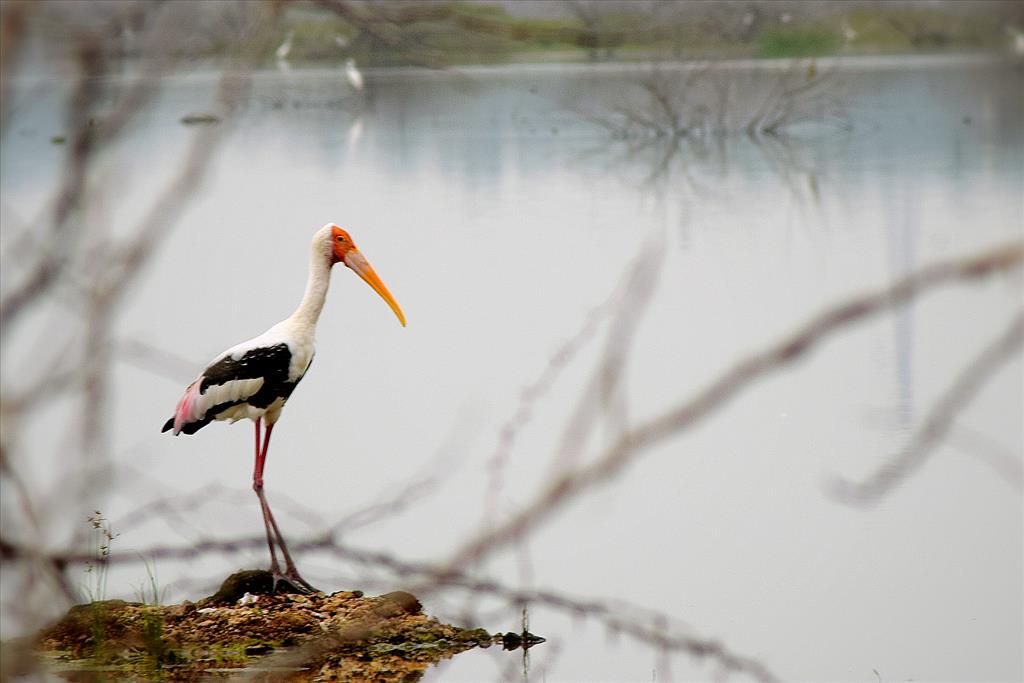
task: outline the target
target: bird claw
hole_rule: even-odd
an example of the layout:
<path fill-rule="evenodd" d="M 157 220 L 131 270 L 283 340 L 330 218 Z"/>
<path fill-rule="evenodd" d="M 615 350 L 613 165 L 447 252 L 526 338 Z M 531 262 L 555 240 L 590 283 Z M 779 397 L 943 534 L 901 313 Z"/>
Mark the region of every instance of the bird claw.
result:
<path fill-rule="evenodd" d="M 278 583 L 283 583 L 287 585 L 289 589 L 283 592 L 307 594 L 322 592 L 312 586 L 307 582 L 294 569 L 283 573 L 276 570 L 272 570 L 272 574 L 273 580 L 271 592 L 276 594 Z"/>

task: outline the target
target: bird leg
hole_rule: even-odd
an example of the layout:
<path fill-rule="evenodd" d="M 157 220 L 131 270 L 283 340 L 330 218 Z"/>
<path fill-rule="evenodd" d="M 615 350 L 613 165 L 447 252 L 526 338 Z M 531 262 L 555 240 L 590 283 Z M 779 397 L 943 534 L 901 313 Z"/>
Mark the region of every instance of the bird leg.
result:
<path fill-rule="evenodd" d="M 265 458 L 265 452 L 261 447 L 261 418 L 257 418 L 255 422 L 255 463 L 253 477 L 253 488 L 259 498 L 265 525 L 265 529 L 271 560 L 271 572 L 276 578 L 280 573 L 270 526 L 268 519 L 270 511 L 263 492 L 263 480 L 262 476 Z"/>
<path fill-rule="evenodd" d="M 299 591 L 317 592 L 318 591 L 301 577 L 289 552 L 265 496 L 263 484 L 263 471 L 267 455 L 273 424 L 267 424 L 265 428 L 262 448 L 260 448 L 259 430 L 260 420 L 256 420 L 257 437 L 257 452 L 253 480 L 253 488 L 259 499 L 265 527 L 271 558 L 271 569 L 275 590 L 278 581 L 284 581 Z M 277 543 L 285 561 L 285 571 L 281 573 L 276 554 L 274 544 L 275 539 Z"/>
<path fill-rule="evenodd" d="M 290 554 L 269 506 L 264 493 L 262 489 L 257 491 L 264 517 L 265 524 L 268 528 L 268 536 L 271 528 L 285 561 L 285 572 L 281 572 L 272 551 L 272 564 L 271 571 L 273 575 L 275 588 L 278 581 L 284 581 L 300 592 L 317 592 L 317 589 L 312 586 L 301 577 Z"/>

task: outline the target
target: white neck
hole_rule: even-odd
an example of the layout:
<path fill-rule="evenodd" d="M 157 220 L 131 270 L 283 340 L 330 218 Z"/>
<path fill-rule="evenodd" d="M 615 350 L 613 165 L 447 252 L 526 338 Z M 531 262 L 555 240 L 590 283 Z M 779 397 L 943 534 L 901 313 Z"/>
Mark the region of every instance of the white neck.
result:
<path fill-rule="evenodd" d="M 331 268 L 332 264 L 324 254 L 318 250 L 314 249 L 310 256 L 309 273 L 305 292 L 301 302 L 296 310 L 288 320 L 295 326 L 301 328 L 311 334 L 313 333 L 324 304 L 330 281 Z"/>

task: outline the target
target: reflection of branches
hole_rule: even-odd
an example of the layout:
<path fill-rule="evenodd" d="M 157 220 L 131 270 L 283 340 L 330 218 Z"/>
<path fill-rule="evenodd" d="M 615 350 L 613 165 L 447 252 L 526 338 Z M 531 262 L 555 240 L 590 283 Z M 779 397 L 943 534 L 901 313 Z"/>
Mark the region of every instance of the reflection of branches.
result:
<path fill-rule="evenodd" d="M 803 138 L 789 132 L 804 123 L 830 130 L 847 128 L 845 113 L 828 116 L 814 113 L 825 108 L 824 104 L 811 105 L 798 95 L 787 96 L 793 88 L 801 92 L 803 77 L 787 71 L 779 76 L 774 89 L 740 71 L 711 64 L 689 70 L 686 78 L 658 71 L 642 80 L 637 87 L 652 99 L 647 105 L 638 96 L 582 109 L 573 105 L 579 116 L 609 132 L 613 142 L 593 148 L 586 155 L 605 157 L 609 169 L 637 168 L 643 173 L 640 185 L 665 188 L 678 186 L 688 194 L 703 197 L 721 194 L 720 185 L 707 175 L 728 173 L 728 155 L 739 142 L 753 144 L 799 205 L 816 204 L 819 199 L 816 166 L 804 156 Z M 833 72 L 815 76 L 807 92 L 814 98 L 834 97 L 837 112 L 843 107 L 827 85 Z M 798 84 L 786 89 L 791 79 Z M 844 140 L 844 135 L 828 139 Z"/>
<path fill-rule="evenodd" d="M 1016 316 L 1009 328 L 963 369 L 949 388 L 939 399 L 919 429 L 899 453 L 862 482 L 853 482 L 845 479 L 838 481 L 834 492 L 841 500 L 853 504 L 866 504 L 876 502 L 921 467 L 952 426 L 957 414 L 965 408 L 989 378 L 1019 350 L 1024 339 L 1024 311 Z"/>
<path fill-rule="evenodd" d="M 774 137 L 763 137 L 756 140 L 756 147 L 770 168 L 785 185 L 791 197 L 801 206 L 819 204 L 819 195 L 817 180 L 817 169 L 799 154 L 801 148 L 786 138 Z"/>
<path fill-rule="evenodd" d="M 750 115 L 744 130 L 750 135 L 778 135 L 800 124 L 813 123 L 848 130 L 850 125 L 844 104 L 835 92 L 834 85 L 836 71 L 835 67 L 827 71 L 819 70 L 814 59 L 806 65 L 798 61 L 793 63 L 789 70 L 780 74 L 754 114 Z"/>
<path fill-rule="evenodd" d="M 740 137 L 754 142 L 797 200 L 804 201 L 808 194 L 794 178 L 797 174 L 810 176 L 810 199 L 818 201 L 813 169 L 800 161 L 795 153 L 802 139 L 796 133 L 848 131 L 851 127 L 840 90 L 837 66 L 820 70 L 816 61 L 795 61 L 780 71 L 719 62 L 657 66 L 633 83 L 625 83 L 604 101 L 584 107 L 573 102 L 570 106 L 578 115 L 608 132 L 614 142 L 595 151 L 611 156 L 609 167 L 619 168 L 626 162 L 647 168 L 642 185 L 669 183 L 679 173 L 687 187 L 702 195 L 713 191 L 694 174 L 697 161 L 715 160 L 724 169 L 728 141 Z"/>
<path fill-rule="evenodd" d="M 795 61 L 772 79 L 765 79 L 762 75 L 769 72 L 758 70 L 751 73 L 714 62 L 670 68 L 657 67 L 633 84 L 624 84 L 614 101 L 579 111 L 584 118 L 606 129 L 616 138 L 622 139 L 654 137 L 662 139 L 714 135 L 725 136 L 737 134 L 779 136 L 801 124 L 812 124 L 828 128 L 849 129 L 849 120 L 836 83 L 836 69 L 822 70 L 814 60 L 807 62 Z"/>
<path fill-rule="evenodd" d="M 509 544 L 539 526 L 570 500 L 599 484 L 606 482 L 639 457 L 642 452 L 678 434 L 712 413 L 756 380 L 791 363 L 836 331 L 863 319 L 898 306 L 940 285 L 1017 268 L 1024 259 L 1024 243 L 1013 243 L 979 254 L 940 263 L 925 268 L 881 290 L 857 297 L 813 317 L 794 332 L 741 360 L 692 397 L 624 433 L 593 462 L 570 470 L 552 480 L 521 512 L 492 530 L 463 545 L 451 558 L 447 566 L 450 570 L 478 560 Z"/>

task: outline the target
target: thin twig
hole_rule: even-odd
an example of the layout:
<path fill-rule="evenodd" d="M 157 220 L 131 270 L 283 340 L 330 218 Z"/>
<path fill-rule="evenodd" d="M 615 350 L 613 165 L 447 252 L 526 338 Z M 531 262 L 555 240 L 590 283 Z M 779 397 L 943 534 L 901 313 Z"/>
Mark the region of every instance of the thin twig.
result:
<path fill-rule="evenodd" d="M 779 340 L 742 359 L 695 395 L 622 435 L 612 446 L 591 463 L 566 472 L 553 480 L 520 512 L 489 532 L 469 541 L 453 554 L 446 566 L 451 569 L 473 563 L 516 540 L 550 518 L 569 501 L 585 491 L 609 480 L 643 452 L 699 422 L 761 377 L 787 366 L 839 329 L 902 304 L 942 284 L 969 280 L 994 273 L 1018 268 L 1024 258 L 1024 242 L 1014 242 L 981 253 L 931 265 L 880 290 L 854 298 L 845 303 L 827 309 Z"/>
<path fill-rule="evenodd" d="M 893 490 L 911 474 L 920 469 L 952 426 L 956 417 L 971 401 L 990 378 L 1019 351 L 1024 340 L 1024 311 L 1016 316 L 1006 330 L 982 350 L 959 374 L 900 452 L 880 467 L 871 475 L 859 482 L 843 479 L 835 481 L 832 492 L 840 500 L 849 504 L 865 505 L 875 503 Z"/>

